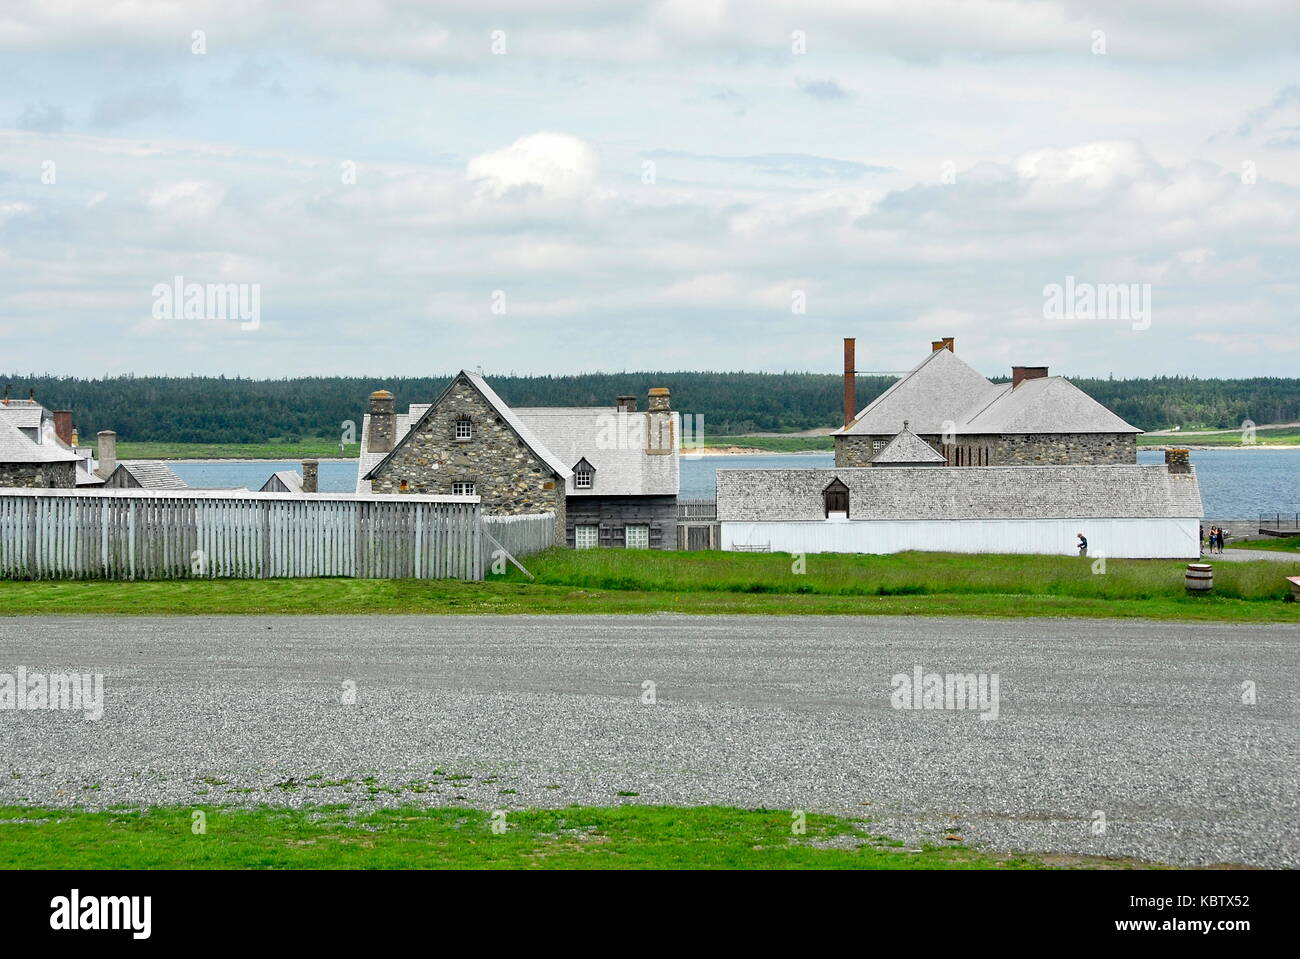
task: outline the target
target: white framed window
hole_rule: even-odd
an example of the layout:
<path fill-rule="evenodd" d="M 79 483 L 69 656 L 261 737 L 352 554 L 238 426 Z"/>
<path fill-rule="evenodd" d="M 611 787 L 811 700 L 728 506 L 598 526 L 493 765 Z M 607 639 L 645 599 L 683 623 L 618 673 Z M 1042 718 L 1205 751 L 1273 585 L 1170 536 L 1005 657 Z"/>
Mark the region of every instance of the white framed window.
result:
<path fill-rule="evenodd" d="M 452 483 L 452 494 L 469 496 L 476 495 L 476 484 L 472 482 L 462 481 Z"/>
<path fill-rule="evenodd" d="M 472 425 L 472 421 L 468 418 L 462 417 L 455 420 L 454 437 L 457 441 L 465 441 L 471 439 L 473 434 Z"/>
<path fill-rule="evenodd" d="M 883 440 L 873 440 L 872 446 L 873 452 L 878 452 L 884 448 L 887 444 L 887 441 Z"/>
<path fill-rule="evenodd" d="M 576 468 L 574 472 L 574 489 L 592 489 L 594 481 L 594 470 L 589 465 L 583 464 Z"/>
<path fill-rule="evenodd" d="M 574 530 L 575 536 L 575 549 L 589 549 L 598 547 L 598 535 L 599 527 L 595 525 L 577 525 Z"/>
<path fill-rule="evenodd" d="M 649 526 L 642 524 L 637 525 L 626 525 L 625 530 L 625 547 L 631 549 L 649 549 Z"/>

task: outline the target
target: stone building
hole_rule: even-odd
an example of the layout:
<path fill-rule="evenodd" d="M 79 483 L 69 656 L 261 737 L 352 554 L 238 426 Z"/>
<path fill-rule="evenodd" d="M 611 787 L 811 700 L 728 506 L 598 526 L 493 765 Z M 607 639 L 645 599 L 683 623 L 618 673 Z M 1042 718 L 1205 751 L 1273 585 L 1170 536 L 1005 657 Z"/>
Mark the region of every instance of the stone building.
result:
<path fill-rule="evenodd" d="M 557 538 L 573 547 L 675 548 L 680 433 L 677 415 L 671 408 L 668 389 L 650 390 L 648 411 L 637 412 L 635 397 L 621 396 L 614 407 L 510 409 L 479 374 L 461 371 L 434 404 L 412 404 L 404 415 L 394 410 L 394 396 L 384 389 L 373 393 L 362 425 L 358 494 L 423 493 L 479 495 L 485 515 L 507 515 L 550 511 L 556 514 Z"/>
<path fill-rule="evenodd" d="M 26 400 L 11 400 L 7 386 L 0 404 L 0 486 L 39 488 L 72 488 L 83 485 L 97 485 L 103 481 L 93 474 L 89 450 L 78 446 L 71 412 L 66 410 L 50 411 L 32 397 Z"/>
<path fill-rule="evenodd" d="M 833 434 L 836 467 L 869 466 L 904 429 L 904 422 L 950 466 L 1063 465 L 1132 464 L 1136 462 L 1136 437 L 1141 431 L 1121 419 L 1064 378 L 1049 376 L 1047 367 L 1013 367 L 1011 382 L 995 385 L 957 357 L 952 337 L 932 343 L 932 353 Z M 851 391 L 846 372 L 846 396 Z"/>

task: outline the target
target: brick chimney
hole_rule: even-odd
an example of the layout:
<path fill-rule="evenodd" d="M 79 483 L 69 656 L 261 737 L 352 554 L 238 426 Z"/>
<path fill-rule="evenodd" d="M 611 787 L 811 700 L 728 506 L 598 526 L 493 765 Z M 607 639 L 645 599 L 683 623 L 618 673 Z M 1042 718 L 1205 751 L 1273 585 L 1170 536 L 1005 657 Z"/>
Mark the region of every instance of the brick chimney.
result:
<path fill-rule="evenodd" d="M 843 426 L 848 427 L 853 421 L 856 416 L 856 377 L 855 338 L 845 337 L 844 342 L 843 403 Z"/>
<path fill-rule="evenodd" d="M 1048 375 L 1048 367 L 1040 367 L 1012 366 L 1012 385 L 1013 389 L 1026 379 L 1046 378 Z"/>
<path fill-rule="evenodd" d="M 302 463 L 302 491 L 305 493 L 314 493 L 318 492 L 318 480 L 319 460 L 304 460 Z"/>
<path fill-rule="evenodd" d="M 931 342 L 932 352 L 936 352 L 942 349 L 946 349 L 951 352 L 955 352 L 955 338 L 951 337 L 945 337 Z"/>
<path fill-rule="evenodd" d="M 671 410 L 670 394 L 670 390 L 664 387 L 651 388 L 648 392 L 648 410 L 652 412 L 663 412 Z"/>
<path fill-rule="evenodd" d="M 619 395 L 616 400 L 616 406 L 619 411 L 624 412 L 636 412 L 637 408 L 637 400 L 635 395 Z"/>
<path fill-rule="evenodd" d="M 69 447 L 73 445 L 73 433 L 72 412 L 68 410 L 58 410 L 53 412 L 55 434 L 64 445 Z"/>
<path fill-rule="evenodd" d="M 1170 473 L 1190 473 L 1191 469 L 1189 449 L 1183 448 L 1170 448 L 1165 450 L 1165 464 Z"/>
<path fill-rule="evenodd" d="M 394 406 L 395 399 L 392 393 L 383 389 L 370 393 L 368 410 L 370 417 L 368 440 L 368 451 L 375 453 L 388 453 L 395 447 L 396 417 Z"/>
<path fill-rule="evenodd" d="M 97 433 L 97 460 L 98 464 L 96 472 L 102 478 L 106 480 L 117 469 L 116 449 L 117 435 L 114 431 L 104 430 Z"/>

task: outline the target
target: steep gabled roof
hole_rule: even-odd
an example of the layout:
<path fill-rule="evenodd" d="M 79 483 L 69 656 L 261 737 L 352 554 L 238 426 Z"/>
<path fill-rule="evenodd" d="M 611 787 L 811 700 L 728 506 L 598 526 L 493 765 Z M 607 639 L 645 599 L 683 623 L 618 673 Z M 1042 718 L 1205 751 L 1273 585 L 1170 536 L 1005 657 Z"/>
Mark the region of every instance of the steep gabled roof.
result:
<path fill-rule="evenodd" d="M 985 378 L 946 348 L 934 351 L 861 411 L 852 423 L 830 435 L 893 435 L 902 431 L 904 420 L 908 420 L 913 431 L 924 434 L 939 434 L 945 432 L 945 424 L 960 423 L 968 409 L 987 401 L 995 387 Z"/>
<path fill-rule="evenodd" d="M 946 463 L 946 458 L 906 427 L 871 459 L 872 464 L 909 464 Z"/>
<path fill-rule="evenodd" d="M 386 465 L 430 416 L 433 409 L 440 405 L 458 381 L 462 378 L 476 390 L 493 410 L 512 430 L 523 443 L 557 475 L 567 481 L 572 475 L 571 469 L 543 444 L 478 374 L 461 370 L 451 381 L 436 401 L 426 406 L 418 417 L 408 416 L 406 430 L 399 420 L 394 448 L 382 456 L 379 461 L 359 475 L 358 489 L 363 481 L 370 481 L 379 470 Z M 363 447 L 369 424 L 368 414 L 366 427 L 363 431 Z M 418 408 L 412 405 L 412 412 Z"/>
<path fill-rule="evenodd" d="M 275 471 L 262 486 L 259 491 L 271 491 L 267 489 L 274 481 L 278 481 L 287 492 L 302 492 L 303 479 L 299 472 L 292 470 Z"/>
<path fill-rule="evenodd" d="M 1142 433 L 1061 376 L 1026 379 L 1014 388 L 1010 383 L 995 385 L 945 348 L 936 350 L 862 410 L 851 425 L 835 431 L 830 435 L 894 435 L 900 433 L 906 419 L 914 432 L 926 435 L 944 434 L 946 427 L 956 435 L 1050 433 Z"/>
<path fill-rule="evenodd" d="M 36 443 L 31 440 L 18 429 L 0 418 L 0 463 L 45 463 L 69 461 L 74 462 L 78 459 L 77 455 L 58 443 Z"/>
<path fill-rule="evenodd" d="M 126 471 L 145 489 L 188 489 L 187 484 L 162 461 L 122 461 L 115 471 Z"/>
<path fill-rule="evenodd" d="M 591 489 L 568 488 L 565 495 L 576 496 L 624 495 L 676 495 L 679 490 L 679 456 L 677 450 L 663 454 L 647 454 L 648 412 L 623 412 L 612 406 L 583 408 L 567 407 L 519 408 L 515 412 L 528 429 L 563 461 L 574 464 L 585 458 L 596 472 Z M 679 429 L 675 423 L 672 436 L 680 436 Z"/>
<path fill-rule="evenodd" d="M 1013 389 L 1010 383 L 999 385 L 989 402 L 969 412 L 966 419 L 958 424 L 958 432 L 964 434 L 1027 433 L 1142 433 L 1063 377 L 1052 376 L 1024 380 Z"/>

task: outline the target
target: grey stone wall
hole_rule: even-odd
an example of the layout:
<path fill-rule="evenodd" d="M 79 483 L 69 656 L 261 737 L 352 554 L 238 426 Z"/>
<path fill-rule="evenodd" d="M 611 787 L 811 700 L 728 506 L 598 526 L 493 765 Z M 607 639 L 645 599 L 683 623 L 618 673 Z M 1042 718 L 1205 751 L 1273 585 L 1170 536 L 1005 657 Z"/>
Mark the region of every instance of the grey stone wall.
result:
<path fill-rule="evenodd" d="M 557 540 L 565 535 L 565 481 L 529 449 L 469 382 L 459 379 L 425 421 L 411 433 L 385 466 L 376 474 L 371 486 L 375 494 L 415 493 L 433 495 L 452 495 L 455 482 L 474 482 L 485 515 L 513 515 L 550 511 L 555 512 Z M 455 440 L 455 423 L 462 415 L 471 419 L 472 437 L 466 441 Z"/>
<path fill-rule="evenodd" d="M 601 547 L 625 548 L 624 528 L 628 525 L 649 525 L 650 547 L 656 549 L 675 550 L 677 546 L 677 498 L 672 496 L 573 496 L 568 498 L 565 543 L 572 548 L 575 542 L 574 527 L 578 525 L 596 525 L 600 527 L 599 543 Z"/>
<path fill-rule="evenodd" d="M 1082 434 L 1020 434 L 962 437 L 961 443 L 974 449 L 984 445 L 989 451 L 989 465 L 1047 465 L 1128 464 L 1136 463 L 1136 434 L 1086 433 Z"/>
<path fill-rule="evenodd" d="M 73 489 L 76 484 L 76 464 L 71 461 L 50 463 L 0 463 L 0 487 Z"/>
<path fill-rule="evenodd" d="M 921 436 L 931 447 L 948 456 L 952 465 L 1063 465 L 1136 464 L 1136 435 L 1105 433 L 962 435 L 953 447 L 945 449 L 938 436 Z M 875 452 L 873 441 L 889 441 L 893 436 L 864 436 L 835 437 L 835 466 L 841 468 L 870 466 Z M 960 461 L 957 455 L 958 448 L 962 451 Z"/>

